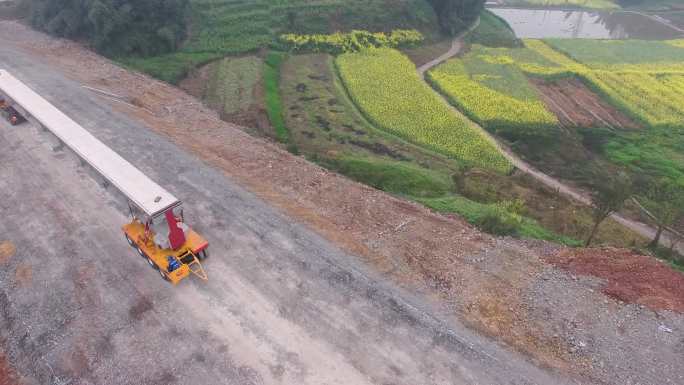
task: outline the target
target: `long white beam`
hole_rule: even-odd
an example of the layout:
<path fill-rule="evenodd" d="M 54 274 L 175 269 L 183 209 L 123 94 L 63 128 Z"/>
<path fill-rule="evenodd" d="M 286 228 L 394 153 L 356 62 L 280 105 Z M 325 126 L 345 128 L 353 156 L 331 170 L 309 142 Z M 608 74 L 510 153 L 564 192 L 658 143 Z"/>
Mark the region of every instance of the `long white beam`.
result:
<path fill-rule="evenodd" d="M 21 107 L 57 137 L 132 201 L 136 205 L 148 215 L 155 216 L 180 203 L 180 201 L 112 150 L 34 91 L 6 71 L 0 69 L 0 91 Z"/>

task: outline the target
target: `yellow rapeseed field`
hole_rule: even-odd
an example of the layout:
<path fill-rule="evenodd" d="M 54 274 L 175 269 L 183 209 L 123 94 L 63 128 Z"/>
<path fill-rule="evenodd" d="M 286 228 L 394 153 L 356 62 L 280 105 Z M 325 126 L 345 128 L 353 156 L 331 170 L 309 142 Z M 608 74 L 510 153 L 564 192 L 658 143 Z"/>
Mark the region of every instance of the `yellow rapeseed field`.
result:
<path fill-rule="evenodd" d="M 506 56 L 497 56 L 495 61 L 490 55 L 480 54 L 481 50 L 476 45 L 465 58 L 449 61 L 429 73 L 429 78 L 437 88 L 449 98 L 451 102 L 480 124 L 507 137 L 535 136 L 539 138 L 550 134 L 558 124 L 557 118 L 550 112 L 539 98 L 537 93 L 522 73 L 505 60 Z"/>
<path fill-rule="evenodd" d="M 391 49 L 372 49 L 367 51 L 339 56 L 335 61 L 344 84 L 352 98 L 366 116 L 379 127 L 414 143 L 425 146 L 476 166 L 504 173 L 510 171 L 512 167 L 495 145 L 485 135 L 449 108 L 420 78 L 413 63 L 398 51 Z"/>

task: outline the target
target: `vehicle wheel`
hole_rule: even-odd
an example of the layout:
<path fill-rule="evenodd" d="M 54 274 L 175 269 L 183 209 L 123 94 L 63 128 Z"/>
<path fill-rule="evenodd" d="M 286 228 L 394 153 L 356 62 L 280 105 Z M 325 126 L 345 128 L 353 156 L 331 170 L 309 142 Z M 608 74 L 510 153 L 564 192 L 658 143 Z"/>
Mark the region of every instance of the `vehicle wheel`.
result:
<path fill-rule="evenodd" d="M 167 276 L 163 271 L 164 270 L 160 269 L 158 270 L 163 280 L 164 279 L 166 281 L 170 281 L 170 280 Z"/>
<path fill-rule="evenodd" d="M 127 241 L 130 246 L 135 246 L 134 242 L 132 241 L 128 235 L 128 234 L 125 233 L 125 237 Z"/>
<path fill-rule="evenodd" d="M 136 249 L 140 256 L 144 258 L 148 258 L 147 257 L 140 247 L 137 247 L 136 245 Z"/>
<path fill-rule="evenodd" d="M 148 257 L 146 258 L 149 265 L 154 269 L 159 269 L 155 263 Z"/>
<path fill-rule="evenodd" d="M 208 250 L 204 249 L 206 250 L 202 250 L 202 251 L 199 255 L 199 259 L 203 260 L 209 257 L 209 255 Z"/>

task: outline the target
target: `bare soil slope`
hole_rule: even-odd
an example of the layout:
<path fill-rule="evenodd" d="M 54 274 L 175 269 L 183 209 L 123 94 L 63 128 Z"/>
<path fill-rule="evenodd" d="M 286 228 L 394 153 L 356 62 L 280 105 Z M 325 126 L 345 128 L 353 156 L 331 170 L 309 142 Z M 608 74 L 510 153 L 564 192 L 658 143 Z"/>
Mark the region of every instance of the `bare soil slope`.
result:
<path fill-rule="evenodd" d="M 549 259 L 553 263 L 576 274 L 589 275 L 595 276 L 606 280 L 603 292 L 612 297 L 625 302 L 642 304 L 655 311 L 668 310 L 684 313 L 684 275 L 671 269 L 668 265 L 652 258 L 636 254 L 627 250 L 611 248 L 601 248 L 597 249 L 566 250 Z"/>

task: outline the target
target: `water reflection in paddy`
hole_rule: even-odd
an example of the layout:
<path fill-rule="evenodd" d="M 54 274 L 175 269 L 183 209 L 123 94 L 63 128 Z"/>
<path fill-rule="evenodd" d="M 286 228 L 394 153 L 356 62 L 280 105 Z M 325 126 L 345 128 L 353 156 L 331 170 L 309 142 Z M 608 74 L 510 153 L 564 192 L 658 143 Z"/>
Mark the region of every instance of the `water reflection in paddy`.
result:
<path fill-rule="evenodd" d="M 518 37 L 523 38 L 581 38 L 604 39 L 645 39 L 649 40 L 677 38 L 683 36 L 681 32 L 648 17 L 640 14 L 617 11 L 613 12 L 575 11 L 499 8 L 489 8 L 492 12 L 507 21 Z"/>

